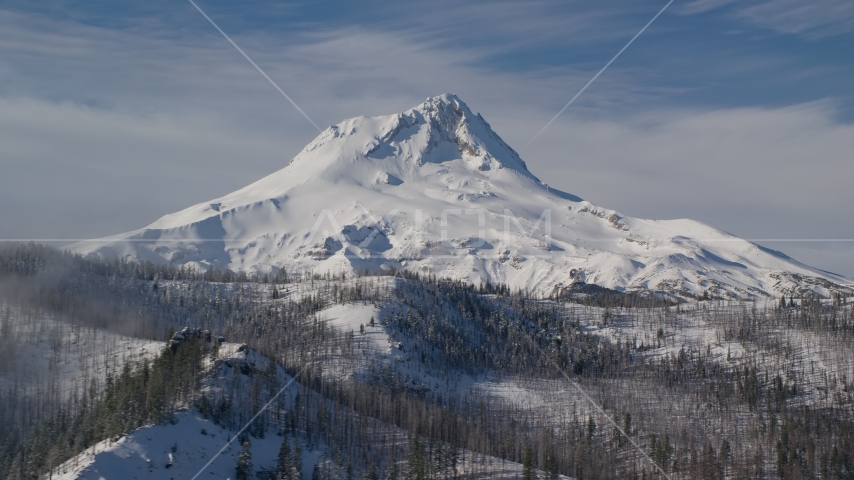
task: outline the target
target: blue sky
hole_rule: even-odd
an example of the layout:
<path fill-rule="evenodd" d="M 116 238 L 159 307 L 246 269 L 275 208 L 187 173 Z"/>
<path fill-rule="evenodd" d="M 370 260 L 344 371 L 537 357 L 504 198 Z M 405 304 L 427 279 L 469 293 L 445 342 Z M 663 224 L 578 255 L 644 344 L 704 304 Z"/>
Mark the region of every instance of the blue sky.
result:
<path fill-rule="evenodd" d="M 629 215 L 657 218 L 692 217 L 749 239 L 853 239 L 854 117 L 854 3 L 846 0 L 793 1 L 677 0 L 534 144 L 521 148 L 666 2 L 411 2 L 287 2 L 202 0 L 197 3 L 322 127 L 352 116 L 385 114 L 409 109 L 428 96 L 453 91 L 487 119 L 502 137 L 521 152 L 533 172 L 551 185 Z M 0 236 L 8 238 L 89 238 L 142 227 L 162 215 L 229 192 L 280 168 L 317 133 L 186 1 L 111 2 L 53 1 L 35 3 L 12 0 L 0 3 L 0 163 L 7 174 L 0 177 Z M 854 242 L 762 242 L 815 266 L 854 276 Z"/>

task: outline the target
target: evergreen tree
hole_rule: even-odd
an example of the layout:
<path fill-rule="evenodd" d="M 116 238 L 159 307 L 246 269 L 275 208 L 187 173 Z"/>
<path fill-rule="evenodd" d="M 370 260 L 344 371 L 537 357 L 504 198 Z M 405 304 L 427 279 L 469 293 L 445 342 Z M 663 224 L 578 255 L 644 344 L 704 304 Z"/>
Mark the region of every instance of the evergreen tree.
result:
<path fill-rule="evenodd" d="M 535 464 L 534 451 L 530 446 L 526 446 L 524 456 L 523 463 L 523 467 L 522 480 L 538 480 L 535 468 Z"/>
<path fill-rule="evenodd" d="M 236 480 L 252 480 L 253 477 L 252 472 L 252 466 L 250 446 L 248 440 L 243 442 L 241 451 L 238 455 L 236 473 Z"/>
<path fill-rule="evenodd" d="M 295 445 L 294 450 L 292 456 L 292 463 L 295 470 L 295 479 L 301 479 L 302 477 L 303 462 L 302 459 L 302 447 L 301 443 L 299 439 L 295 439 Z"/>
<path fill-rule="evenodd" d="M 558 480 L 557 464 L 553 455 L 549 454 L 546 458 L 545 463 L 545 480 Z"/>
<path fill-rule="evenodd" d="M 728 473 L 727 468 L 732 454 L 732 450 L 729 442 L 724 438 L 721 443 L 720 449 L 718 453 L 720 466 L 723 471 L 723 476 L 726 477 Z"/>
<path fill-rule="evenodd" d="M 596 424 L 592 416 L 590 416 L 589 418 L 588 416 L 587 431 L 587 435 L 588 441 L 591 441 L 593 437 L 595 434 L 596 428 Z"/>
<path fill-rule="evenodd" d="M 371 462 L 363 475 L 362 480 L 380 480 L 379 474 L 376 466 Z"/>
<path fill-rule="evenodd" d="M 671 456 L 673 452 L 673 448 L 669 441 L 669 437 L 665 435 L 663 440 L 658 440 L 654 435 L 651 441 L 650 452 L 650 456 L 657 465 L 664 470 L 668 470 Z"/>
<path fill-rule="evenodd" d="M 417 436 L 413 436 L 410 441 L 409 452 L 409 457 L 407 463 L 407 480 L 427 480 L 427 468 L 424 447 L 422 443 L 418 440 Z"/>
<path fill-rule="evenodd" d="M 397 460 L 395 452 L 393 450 L 384 474 L 384 480 L 399 480 L 399 474 Z"/>
<path fill-rule="evenodd" d="M 297 478 L 296 474 L 296 470 L 290 448 L 290 441 L 289 437 L 286 433 L 283 438 L 279 453 L 277 459 L 277 480 L 294 480 Z"/>
<path fill-rule="evenodd" d="M 623 419 L 623 423 L 622 427 L 623 433 L 617 432 L 616 433 L 618 441 L 618 445 L 623 446 L 627 444 L 628 440 L 625 436 L 631 436 L 633 427 L 632 422 L 632 418 L 630 413 L 626 412 Z"/>

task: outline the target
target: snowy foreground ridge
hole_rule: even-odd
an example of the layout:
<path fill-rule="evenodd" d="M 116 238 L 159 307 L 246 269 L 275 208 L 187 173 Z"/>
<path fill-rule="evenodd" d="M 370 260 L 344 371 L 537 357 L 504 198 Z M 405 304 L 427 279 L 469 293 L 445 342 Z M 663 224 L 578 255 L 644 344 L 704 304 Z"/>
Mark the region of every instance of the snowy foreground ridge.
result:
<path fill-rule="evenodd" d="M 231 441 L 237 433 L 204 417 L 195 407 L 178 411 L 169 421 L 146 426 L 118 437 L 102 441 L 63 463 L 49 475 L 54 480 L 120 480 L 234 479 L 241 441 Z M 238 410 L 248 412 L 252 410 L 251 385 L 257 375 L 268 368 L 269 359 L 244 345 L 223 342 L 217 351 L 216 360 L 206 362 L 203 391 L 212 398 L 231 393 L 230 402 Z M 278 385 L 289 385 L 283 392 L 281 402 L 266 409 L 270 423 L 264 436 L 249 436 L 253 478 L 273 480 L 277 465 L 277 458 L 283 439 L 281 426 L 275 421 L 286 417 L 276 413 L 277 405 L 283 411 L 292 411 L 297 393 L 307 394 L 299 382 L 287 383 L 292 379 L 280 367 L 276 367 Z M 519 479 L 523 471 L 520 464 L 461 449 L 457 469 L 460 478 Z M 319 464 L 329 466 L 328 462 L 334 455 L 323 441 L 314 444 L 304 435 L 291 432 L 288 438 L 301 448 L 301 479 L 313 478 L 313 466 Z M 384 443 L 405 447 L 408 437 L 405 430 L 389 429 L 382 438 L 374 439 L 375 449 Z M 348 314 L 344 321 L 353 321 Z M 471 465 L 475 457 L 478 465 Z M 560 475 L 559 480 L 568 478 Z"/>
<path fill-rule="evenodd" d="M 684 296 L 702 295 L 706 291 L 715 297 L 752 298 L 850 289 L 852 280 L 804 264 L 696 221 L 683 219 L 662 221 L 631 218 L 547 186 L 531 173 L 517 153 L 499 138 L 486 121 L 453 94 L 434 97 L 405 112 L 389 116 L 351 118 L 326 129 L 282 169 L 234 193 L 165 216 L 142 229 L 101 240 L 76 244 L 69 248 L 78 253 L 179 265 L 213 266 L 248 272 L 266 272 L 278 269 L 346 272 L 396 268 L 470 281 L 500 283 L 552 294 L 579 281 L 624 291 L 649 290 Z"/>

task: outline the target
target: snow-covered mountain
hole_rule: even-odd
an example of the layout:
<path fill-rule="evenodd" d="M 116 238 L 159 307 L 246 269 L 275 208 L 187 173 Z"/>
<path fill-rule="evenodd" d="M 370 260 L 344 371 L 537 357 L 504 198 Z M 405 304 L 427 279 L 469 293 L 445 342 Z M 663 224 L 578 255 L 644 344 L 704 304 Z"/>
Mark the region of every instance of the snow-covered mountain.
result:
<path fill-rule="evenodd" d="M 852 280 L 805 265 L 783 255 L 693 220 L 650 220 L 627 217 L 550 187 L 529 172 L 522 158 L 491 129 L 488 123 L 453 94 L 434 97 L 405 112 L 389 116 L 351 118 L 326 129 L 282 169 L 232 194 L 165 216 L 145 228 L 101 240 L 71 245 L 70 250 L 84 254 L 203 267 L 216 266 L 238 271 L 265 272 L 281 268 L 340 272 L 398 268 L 473 282 L 489 282 L 553 293 L 574 283 L 585 282 L 623 291 L 650 290 L 692 296 L 708 291 L 713 296 L 746 298 L 776 296 L 809 290 L 826 295 L 833 289 L 851 288 Z"/>

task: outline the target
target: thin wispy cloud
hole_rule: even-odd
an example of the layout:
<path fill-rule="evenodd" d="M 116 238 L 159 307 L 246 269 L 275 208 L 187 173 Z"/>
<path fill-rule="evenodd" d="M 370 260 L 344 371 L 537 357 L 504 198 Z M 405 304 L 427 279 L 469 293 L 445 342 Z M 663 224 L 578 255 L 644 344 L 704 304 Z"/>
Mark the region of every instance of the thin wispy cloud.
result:
<path fill-rule="evenodd" d="M 731 4 L 739 0 L 694 0 L 682 4 L 674 8 L 675 11 L 690 15 L 695 14 L 708 12 Z"/>
<path fill-rule="evenodd" d="M 815 38 L 854 33 L 854 2 L 846 0 L 816 0 L 808 2 L 793 0 L 773 0 L 739 10 L 738 16 L 747 20 L 759 26 L 790 34 L 801 34 Z"/>
<path fill-rule="evenodd" d="M 500 2 L 457 4 L 453 2 L 447 2 L 426 10 L 419 5 L 397 4 L 403 20 L 388 21 L 383 23 L 384 31 L 402 30 L 415 35 L 419 42 L 454 48 L 461 48 L 460 39 L 465 39 L 467 45 L 475 45 L 485 54 L 493 55 L 539 47 L 548 42 L 564 45 L 569 41 L 579 46 L 595 44 L 602 41 L 620 41 L 634 27 L 628 18 L 639 10 L 632 7 L 612 9 L 594 8 L 587 2 L 557 2 L 536 1 L 532 2 Z"/>
<path fill-rule="evenodd" d="M 162 215 L 234 190 L 282 167 L 317 133 L 297 112 L 287 107 L 259 74 L 193 10 L 179 29 L 146 20 L 146 28 L 114 29 L 30 14 L 0 11 L 0 102 L 0 147 L 7 173 L 0 181 L 0 234 L 11 237 L 93 237 L 141 227 Z M 714 94 L 745 91 L 741 79 L 765 75 L 784 81 L 778 72 L 793 65 L 780 51 L 759 56 L 739 53 L 738 43 L 706 51 L 697 58 L 679 55 L 671 30 L 702 16 L 683 16 L 626 54 L 524 156 L 532 171 L 553 186 L 631 215 L 660 218 L 689 216 L 746 237 L 854 236 L 841 185 L 852 167 L 840 162 L 854 134 L 839 118 L 837 104 L 825 93 L 807 94 L 807 100 L 825 99 L 818 103 L 783 98 L 770 106 L 756 105 L 757 96 L 703 99 L 693 104 L 684 100 L 718 84 Z M 271 29 L 237 29 L 233 37 L 276 82 L 286 85 L 322 128 L 351 116 L 388 114 L 412 107 L 428 96 L 453 91 L 483 115 L 513 147 L 520 148 L 571 94 L 583 85 L 622 43 L 611 38 L 598 39 L 573 62 L 518 68 L 495 61 L 496 45 L 468 41 L 464 30 L 475 10 L 454 11 L 442 25 L 440 13 L 431 13 L 429 23 L 402 22 L 395 28 L 377 29 L 343 23 L 279 35 Z M 505 42 L 520 41 L 549 9 L 546 4 L 515 26 L 508 25 Z M 803 82 L 839 74 L 832 65 L 797 68 L 785 80 L 804 75 Z M 597 27 L 604 31 L 621 31 L 626 16 L 591 12 L 584 20 L 611 22 Z M 490 14 L 490 40 L 520 11 L 508 8 Z M 707 83 L 688 82 L 691 70 L 701 71 Z M 542 41 L 560 43 L 561 35 L 548 32 Z M 438 40 L 428 41 L 431 28 Z M 757 85 L 769 89 L 760 76 Z M 646 10 L 638 21 L 650 19 Z"/>
<path fill-rule="evenodd" d="M 700 14 L 728 7 L 730 17 L 752 25 L 775 31 L 780 33 L 801 35 L 811 38 L 821 38 L 854 33 L 854 3 L 847 0 L 816 0 L 807 2 L 796 0 L 766 0 L 747 4 L 733 0 L 695 0 L 682 6 L 677 11 L 689 15 Z"/>

